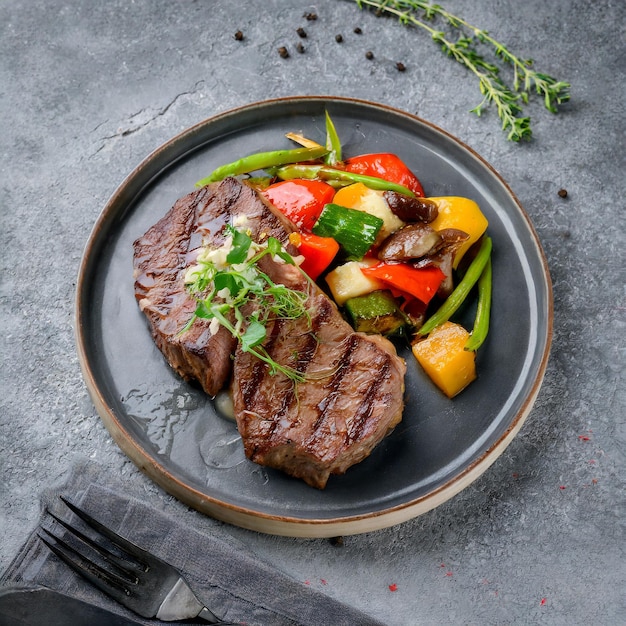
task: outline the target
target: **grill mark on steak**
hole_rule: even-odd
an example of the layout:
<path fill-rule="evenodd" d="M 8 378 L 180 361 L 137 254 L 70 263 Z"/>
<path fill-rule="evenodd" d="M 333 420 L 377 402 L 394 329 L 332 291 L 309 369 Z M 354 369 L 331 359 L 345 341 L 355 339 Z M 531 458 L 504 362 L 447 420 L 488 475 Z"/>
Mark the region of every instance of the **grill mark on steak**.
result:
<path fill-rule="evenodd" d="M 243 392 L 245 404 L 249 406 L 253 404 L 255 396 L 264 378 L 267 374 L 267 365 L 259 359 L 255 359 L 255 361 L 250 379 L 243 382 Z M 271 355 L 272 349 L 279 336 L 283 321 L 279 319 L 273 322 L 269 336 L 264 345 L 265 350 Z"/>
<path fill-rule="evenodd" d="M 320 412 L 318 417 L 313 426 L 313 435 L 311 439 L 315 439 L 317 431 L 319 431 L 336 402 L 345 392 L 342 386 L 346 374 L 349 370 L 357 343 L 358 335 L 353 335 L 349 339 L 345 350 L 328 387 L 329 393 L 317 406 Z M 362 401 L 355 410 L 354 418 L 346 432 L 345 442 L 348 446 L 361 435 L 366 422 L 371 415 L 373 408 L 373 403 L 380 386 L 389 374 L 391 368 L 387 359 L 380 367 L 377 375 L 367 389 Z"/>
<path fill-rule="evenodd" d="M 322 424 L 328 411 L 338 399 L 340 392 L 340 386 L 343 379 L 348 370 L 348 366 L 355 348 L 357 339 L 354 334 L 348 338 L 347 344 L 336 367 L 336 370 L 332 377 L 330 382 L 325 388 L 329 393 L 317 406 L 319 414 L 313 425 L 313 429 L 314 433 L 318 431 Z"/>
<path fill-rule="evenodd" d="M 304 343 L 293 350 L 296 357 L 294 362 L 287 362 L 275 349 L 287 320 L 277 319 L 272 322 L 269 336 L 263 345 L 268 355 L 284 365 L 289 366 L 301 374 L 306 374 L 310 363 L 314 356 L 318 346 L 317 333 L 328 320 L 332 310 L 332 306 L 328 298 L 316 300 L 318 305 L 311 314 L 310 328 L 300 335 L 299 339 L 304 338 Z M 252 373 L 248 380 L 242 382 L 242 387 L 245 403 L 249 405 L 253 404 L 255 396 L 264 378 L 268 373 L 266 364 L 258 359 L 252 369 Z M 279 418 L 286 410 L 289 404 L 293 400 L 295 389 L 291 389 L 285 396 L 282 405 L 274 415 Z M 305 279 L 300 287 L 308 289 Z"/>
<path fill-rule="evenodd" d="M 369 387 L 363 400 L 356 411 L 355 417 L 351 424 L 346 436 L 346 446 L 357 440 L 362 435 L 365 425 L 373 410 L 373 403 L 377 393 L 383 381 L 389 373 L 389 364 L 387 361 L 382 367 L 374 381 Z"/>

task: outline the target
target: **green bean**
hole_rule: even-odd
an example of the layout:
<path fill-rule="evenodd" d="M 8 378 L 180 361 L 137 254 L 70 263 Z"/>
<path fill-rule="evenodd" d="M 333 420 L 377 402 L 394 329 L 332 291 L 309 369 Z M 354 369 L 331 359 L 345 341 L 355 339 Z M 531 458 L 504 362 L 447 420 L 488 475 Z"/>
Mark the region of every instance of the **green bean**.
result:
<path fill-rule="evenodd" d="M 490 237 L 485 237 L 476 256 L 468 268 L 464 276 L 455 289 L 436 312 L 430 317 L 418 331 L 418 334 L 422 336 L 428 335 L 432 330 L 445 322 L 456 312 L 480 277 L 490 257 L 492 246 L 492 241 Z"/>
<path fill-rule="evenodd" d="M 317 159 L 325 155 L 328 151 L 324 146 L 308 148 L 299 148 L 288 150 L 280 150 L 256 153 L 242 158 L 230 163 L 221 166 L 216 169 L 207 177 L 197 182 L 195 187 L 201 187 L 207 184 L 220 181 L 229 176 L 235 176 L 269 168 L 282 166 L 288 164 Z"/>
<path fill-rule="evenodd" d="M 280 179 L 287 180 L 296 178 L 315 179 L 320 179 L 326 181 L 330 184 L 337 182 L 355 183 L 359 182 L 372 189 L 394 191 L 409 196 L 414 197 L 415 195 L 412 191 L 402 185 L 395 183 L 376 177 L 358 174 L 326 166 L 318 165 L 294 164 L 296 165 L 287 165 L 274 170 L 274 174 Z"/>
<path fill-rule="evenodd" d="M 475 320 L 471 335 L 465 346 L 465 350 L 470 351 L 476 351 L 482 345 L 486 338 L 489 330 L 492 290 L 492 269 L 491 258 L 489 258 L 481 275 L 478 281 L 478 301 Z"/>
<path fill-rule="evenodd" d="M 333 166 L 342 161 L 342 148 L 341 143 L 334 125 L 327 111 L 325 112 L 326 126 L 326 147 L 329 151 L 324 160 L 327 165 Z"/>

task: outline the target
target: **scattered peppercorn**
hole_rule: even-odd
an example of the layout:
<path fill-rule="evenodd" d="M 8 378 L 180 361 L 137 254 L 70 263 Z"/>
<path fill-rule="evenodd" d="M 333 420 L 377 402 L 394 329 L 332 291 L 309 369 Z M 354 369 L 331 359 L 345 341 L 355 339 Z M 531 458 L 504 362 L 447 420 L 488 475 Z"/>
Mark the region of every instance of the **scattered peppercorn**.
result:
<path fill-rule="evenodd" d="M 281 58 L 285 59 L 289 57 L 289 53 L 287 48 L 283 46 L 278 48 L 278 52 L 281 57 Z"/>
<path fill-rule="evenodd" d="M 238 30 L 235 34 L 234 36 L 235 40 L 240 41 L 242 41 L 244 38 L 243 32 L 240 30 Z"/>
<path fill-rule="evenodd" d="M 341 34 L 337 34 L 335 37 L 336 42 L 338 43 L 342 43 L 343 41 L 343 36 Z"/>
<path fill-rule="evenodd" d="M 359 26 L 355 27 L 353 32 L 356 34 L 362 34 L 362 30 Z"/>
<path fill-rule="evenodd" d="M 567 190 L 562 188 L 558 192 L 558 196 L 562 198 L 567 198 L 568 194 Z"/>
<path fill-rule="evenodd" d="M 397 62 L 396 65 L 396 67 L 398 71 L 403 72 L 406 70 L 406 66 L 401 62 Z"/>
<path fill-rule="evenodd" d="M 365 54 L 365 56 L 368 60 L 372 60 L 374 57 L 374 55 L 372 51 L 368 50 Z"/>
<path fill-rule="evenodd" d="M 341 536 L 336 536 L 338 537 L 334 537 L 330 538 L 330 541 L 331 545 L 338 547 L 342 547 L 344 544 L 344 538 Z"/>
<path fill-rule="evenodd" d="M 303 44 L 300 42 L 298 42 L 296 46 L 296 49 L 298 53 L 303 53 L 305 52 L 305 48 Z"/>
<path fill-rule="evenodd" d="M 317 14 L 313 12 L 307 12 L 309 13 L 305 13 L 304 16 L 308 21 L 313 21 L 317 20 Z"/>
<path fill-rule="evenodd" d="M 300 38 L 306 38 L 307 36 L 307 34 L 304 28 L 300 27 L 296 31 Z"/>

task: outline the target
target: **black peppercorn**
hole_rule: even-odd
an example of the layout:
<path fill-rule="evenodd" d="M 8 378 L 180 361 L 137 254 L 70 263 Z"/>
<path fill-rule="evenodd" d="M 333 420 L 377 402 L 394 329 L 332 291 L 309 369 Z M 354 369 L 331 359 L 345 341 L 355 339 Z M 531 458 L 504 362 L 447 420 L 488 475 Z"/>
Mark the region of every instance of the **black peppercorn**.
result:
<path fill-rule="evenodd" d="M 558 196 L 562 198 L 567 198 L 568 194 L 567 190 L 562 188 L 558 192 Z"/>
<path fill-rule="evenodd" d="M 234 36 L 235 40 L 240 41 L 242 41 L 244 38 L 243 32 L 240 30 L 238 30 L 235 34 Z"/>
<path fill-rule="evenodd" d="M 296 31 L 300 38 L 306 38 L 307 36 L 307 34 L 303 27 L 299 27 Z"/>
<path fill-rule="evenodd" d="M 339 43 L 343 42 L 343 36 L 341 34 L 337 34 L 335 37 L 336 42 Z"/>
<path fill-rule="evenodd" d="M 287 48 L 283 46 L 278 48 L 278 52 L 281 57 L 281 58 L 285 59 L 289 57 L 289 53 Z"/>
<path fill-rule="evenodd" d="M 398 71 L 403 72 L 406 70 L 406 66 L 401 62 L 397 62 L 396 65 L 396 67 Z"/>
<path fill-rule="evenodd" d="M 304 16 L 308 21 L 313 21 L 317 20 L 317 14 L 313 12 L 307 12 L 309 13 L 305 13 Z"/>
<path fill-rule="evenodd" d="M 355 27 L 353 32 L 356 34 L 362 34 L 362 30 L 359 26 Z"/>
<path fill-rule="evenodd" d="M 298 42 L 296 46 L 296 49 L 298 53 L 303 53 L 305 52 L 305 48 L 303 44 L 300 42 Z"/>
<path fill-rule="evenodd" d="M 368 60 L 372 60 L 374 57 L 374 55 L 372 51 L 368 50 L 365 54 L 365 56 Z"/>

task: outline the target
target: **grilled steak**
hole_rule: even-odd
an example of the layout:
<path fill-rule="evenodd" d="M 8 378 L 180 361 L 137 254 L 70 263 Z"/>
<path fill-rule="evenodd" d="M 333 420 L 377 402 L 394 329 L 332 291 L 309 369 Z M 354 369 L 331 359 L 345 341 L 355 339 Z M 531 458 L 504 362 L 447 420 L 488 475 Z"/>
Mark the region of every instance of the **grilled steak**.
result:
<path fill-rule="evenodd" d="M 264 257 L 261 266 L 274 282 L 308 293 L 307 306 L 311 317 L 269 322 L 264 348 L 275 361 L 303 373 L 306 381 L 295 383 L 281 373 L 271 374 L 264 362 L 239 348 L 224 328 L 211 336 L 207 322 L 198 318 L 187 332 L 179 334 L 196 307 L 184 289 L 184 276 L 201 246 L 221 246 L 227 222 L 237 225 L 241 215 L 247 217 L 245 225 L 254 241 L 272 235 L 286 244 L 293 227 L 281 214 L 263 201 L 252 189 L 233 179 L 226 179 L 182 197 L 162 220 L 135 242 L 135 292 L 141 308 L 147 316 L 156 343 L 175 370 L 186 379 L 198 379 L 207 393 L 214 395 L 226 384 L 232 367 L 231 387 L 236 419 L 247 457 L 259 464 L 279 469 L 322 489 L 331 474 L 340 474 L 369 455 L 374 447 L 396 426 L 402 416 L 405 366 L 388 339 L 355 333 L 329 298 L 317 287 L 310 284 L 296 267 Z"/>
<path fill-rule="evenodd" d="M 207 320 L 197 319 L 187 332 L 179 334 L 193 315 L 196 307 L 195 300 L 185 291 L 184 278 L 187 268 L 193 264 L 202 246 L 219 247 L 225 242 L 225 226 L 244 216 L 254 238 L 261 233 L 273 236 L 286 243 L 291 226 L 284 216 L 273 214 L 251 188 L 229 178 L 215 185 L 203 187 L 178 200 L 166 215 L 134 243 L 134 261 L 135 295 L 141 309 L 147 316 L 154 341 L 174 370 L 186 380 L 197 380 L 207 394 L 214 396 L 228 381 L 232 367 L 231 356 L 235 349 L 236 341 L 227 330 L 221 327 L 215 335 L 211 335 Z"/>
<path fill-rule="evenodd" d="M 381 337 L 355 333 L 328 297 L 314 286 L 307 303 L 311 319 L 279 320 L 270 325 L 264 346 L 273 359 L 306 375 L 306 380 L 296 385 L 280 373 L 272 375 L 261 361 L 240 349 L 236 349 L 232 387 L 235 414 L 247 457 L 259 464 L 280 469 L 318 488 L 324 488 L 330 474 L 340 474 L 369 455 L 372 450 L 399 422 L 402 414 L 405 365 L 389 341 Z M 270 278 L 291 288 L 306 291 L 308 283 L 294 266 L 273 263 L 274 267 L 264 267 Z"/>

